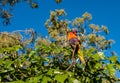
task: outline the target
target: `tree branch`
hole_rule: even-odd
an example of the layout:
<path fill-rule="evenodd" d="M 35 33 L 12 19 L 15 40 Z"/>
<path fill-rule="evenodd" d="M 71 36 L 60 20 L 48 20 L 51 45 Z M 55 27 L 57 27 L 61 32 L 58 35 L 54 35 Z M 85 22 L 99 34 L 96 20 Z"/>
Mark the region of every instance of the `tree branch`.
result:
<path fill-rule="evenodd" d="M 74 62 L 74 56 L 76 48 L 76 45 L 75 47 L 72 54 L 72 61 L 71 65 L 65 70 L 68 71 L 72 66 L 73 68 Z"/>

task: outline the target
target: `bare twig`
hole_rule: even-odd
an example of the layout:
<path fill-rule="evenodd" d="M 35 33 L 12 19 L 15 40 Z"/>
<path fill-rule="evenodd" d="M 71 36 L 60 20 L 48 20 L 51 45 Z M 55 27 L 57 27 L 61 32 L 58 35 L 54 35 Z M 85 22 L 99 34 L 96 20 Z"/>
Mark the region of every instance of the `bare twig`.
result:
<path fill-rule="evenodd" d="M 72 66 L 73 68 L 74 62 L 74 56 L 76 48 L 76 45 L 75 47 L 72 54 L 72 61 L 71 65 L 65 70 L 68 71 Z"/>

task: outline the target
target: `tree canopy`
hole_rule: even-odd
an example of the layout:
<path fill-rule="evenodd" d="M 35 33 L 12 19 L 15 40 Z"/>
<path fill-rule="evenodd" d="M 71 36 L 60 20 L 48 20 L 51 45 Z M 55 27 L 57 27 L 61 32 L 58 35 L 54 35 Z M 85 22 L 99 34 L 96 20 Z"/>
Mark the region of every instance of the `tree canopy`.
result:
<path fill-rule="evenodd" d="M 114 83 L 118 81 L 120 79 L 116 78 L 115 73 L 120 70 L 120 63 L 118 60 L 118 56 L 114 53 L 113 52 L 108 57 L 108 53 L 104 53 L 106 51 L 112 47 L 113 40 L 105 38 L 109 33 L 108 27 L 104 25 L 92 24 L 89 22 L 92 21 L 92 14 L 91 14 L 87 12 L 83 13 L 80 17 L 76 17 L 73 21 L 67 20 L 64 18 L 67 14 L 64 9 L 58 9 L 50 12 L 50 17 L 46 20 L 45 25 L 48 31 L 49 35 L 45 38 L 41 36 L 38 35 L 33 29 L 25 30 L 21 30 L 10 32 L 12 33 L 6 32 L 1 32 L 0 35 L 0 82 L 21 83 L 97 83 L 95 82 L 104 83 Z M 67 68 L 71 65 L 72 61 L 72 51 L 73 51 L 67 39 L 67 32 L 75 26 L 78 30 L 78 36 L 81 42 L 81 48 L 86 62 L 86 66 L 83 66 L 78 58 L 77 53 L 74 57 L 75 61 L 72 67 L 67 70 Z M 33 0 L 1 0 L 0 3 L 2 2 L 3 4 L 2 6 L 9 3 L 11 7 L 15 5 L 14 4 L 20 1 L 29 1 L 31 2 Z M 8 18 L 4 10 L 4 14 L 2 11 L 1 14 L 2 18 L 7 20 Z M 61 2 L 61 0 L 56 0 L 57 3 Z M 36 9 L 37 7 L 37 3 L 35 7 Z"/>

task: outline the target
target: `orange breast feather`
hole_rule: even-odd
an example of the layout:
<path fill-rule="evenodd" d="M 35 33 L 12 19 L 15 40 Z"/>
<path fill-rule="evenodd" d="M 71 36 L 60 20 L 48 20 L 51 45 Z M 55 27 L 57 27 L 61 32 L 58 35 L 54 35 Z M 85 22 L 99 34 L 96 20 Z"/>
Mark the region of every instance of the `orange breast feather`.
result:
<path fill-rule="evenodd" d="M 76 33 L 72 32 L 69 32 L 68 35 L 68 41 L 73 38 L 77 38 L 77 37 Z"/>

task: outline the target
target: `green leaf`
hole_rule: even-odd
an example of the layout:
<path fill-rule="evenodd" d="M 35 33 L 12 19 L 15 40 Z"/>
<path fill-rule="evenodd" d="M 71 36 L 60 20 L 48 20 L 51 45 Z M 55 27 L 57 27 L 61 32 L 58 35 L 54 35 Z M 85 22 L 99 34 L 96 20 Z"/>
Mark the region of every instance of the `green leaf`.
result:
<path fill-rule="evenodd" d="M 94 54 L 92 54 L 95 50 L 96 49 L 92 47 L 90 48 L 85 52 L 83 53 L 88 56 L 92 56 Z"/>
<path fill-rule="evenodd" d="M 116 66 L 120 71 L 120 64 L 116 64 Z"/>
<path fill-rule="evenodd" d="M 98 54 L 97 53 L 95 54 L 91 57 L 95 59 L 93 60 L 98 60 L 96 61 L 100 60 L 100 58 Z"/>
<path fill-rule="evenodd" d="M 90 83 L 90 78 L 88 77 L 87 76 L 85 82 L 88 83 Z"/>
<path fill-rule="evenodd" d="M 16 45 L 15 47 L 14 45 L 14 50 L 17 51 L 20 49 L 22 49 L 22 46 L 18 45 Z"/>
<path fill-rule="evenodd" d="M 53 80 L 50 78 L 50 77 L 44 76 L 41 83 L 47 83 L 51 81 Z"/>
<path fill-rule="evenodd" d="M 88 53 L 91 53 L 95 51 L 95 48 L 92 47 L 91 48 L 90 47 L 88 51 L 90 52 Z"/>
<path fill-rule="evenodd" d="M 49 69 L 48 73 L 47 71 L 47 75 L 53 76 L 52 75 L 54 71 L 54 69 Z"/>
<path fill-rule="evenodd" d="M 81 83 L 75 78 L 71 77 L 70 79 L 69 77 L 69 83 Z"/>
<path fill-rule="evenodd" d="M 0 53 L 7 52 L 7 53 L 16 52 L 23 47 L 19 46 L 21 45 L 16 45 L 14 46 L 5 48 L 1 48 Z"/>
<path fill-rule="evenodd" d="M 2 65 L 3 64 L 5 59 L 9 58 L 9 56 L 2 56 L 4 57 L 0 58 L 0 65 Z"/>
<path fill-rule="evenodd" d="M 29 55 L 29 57 L 30 57 L 36 53 L 35 51 L 31 51 Z"/>
<path fill-rule="evenodd" d="M 28 78 L 26 81 L 28 83 L 38 83 L 39 81 L 42 77 L 42 75 L 40 75 L 40 76 Z"/>
<path fill-rule="evenodd" d="M 114 76 L 115 75 L 115 71 L 116 71 L 113 66 L 113 64 L 108 64 L 107 67 L 108 71 L 111 76 Z"/>
<path fill-rule="evenodd" d="M 67 74 L 61 74 L 63 75 L 59 74 L 58 73 L 55 77 L 55 80 L 57 80 L 57 82 L 64 83 L 64 81 L 68 78 L 68 74 L 66 73 Z"/>
<path fill-rule="evenodd" d="M 63 49 L 64 55 L 65 56 L 71 56 L 71 52 L 70 48 L 65 48 Z"/>
<path fill-rule="evenodd" d="M 74 76 L 74 72 L 67 72 L 70 77 Z"/>
<path fill-rule="evenodd" d="M 11 65 L 12 64 L 15 62 L 13 61 L 6 60 L 5 62 L 4 60 L 4 64 L 8 69 Z"/>
<path fill-rule="evenodd" d="M 102 67 L 102 63 L 96 63 L 95 66 L 96 69 L 98 69 Z"/>
<path fill-rule="evenodd" d="M 113 56 L 108 58 L 108 60 L 109 60 L 114 63 L 117 61 L 118 57 L 114 55 Z"/>
<path fill-rule="evenodd" d="M 104 53 L 102 52 L 98 52 L 99 57 L 102 59 L 104 59 Z"/>

